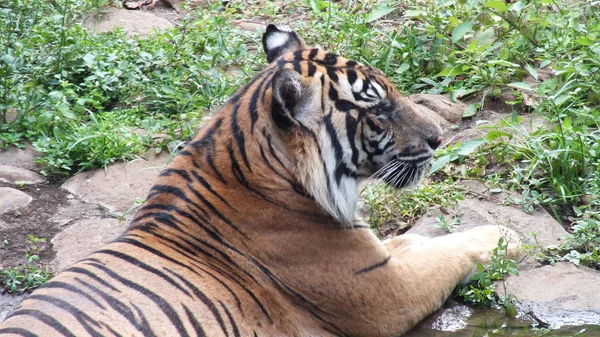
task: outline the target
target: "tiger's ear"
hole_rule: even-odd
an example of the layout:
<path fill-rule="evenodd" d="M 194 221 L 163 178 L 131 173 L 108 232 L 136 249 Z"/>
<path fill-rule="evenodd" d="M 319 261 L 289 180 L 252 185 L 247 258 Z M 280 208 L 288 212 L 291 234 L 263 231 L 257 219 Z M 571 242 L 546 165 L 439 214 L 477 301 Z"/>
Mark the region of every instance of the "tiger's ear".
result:
<path fill-rule="evenodd" d="M 280 128 L 287 129 L 299 123 L 305 126 L 309 127 L 317 109 L 318 109 L 320 100 L 316 96 L 315 83 L 311 78 L 309 83 L 304 83 L 310 79 L 305 79 L 296 71 L 289 69 L 280 69 L 274 76 L 272 80 L 272 116 L 274 121 Z"/>
<path fill-rule="evenodd" d="M 263 34 L 262 41 L 264 50 L 267 56 L 267 61 L 270 63 L 282 55 L 291 52 L 306 49 L 307 47 L 303 39 L 294 31 L 284 28 L 279 28 L 273 24 L 269 24 L 266 29 L 265 33 Z"/>

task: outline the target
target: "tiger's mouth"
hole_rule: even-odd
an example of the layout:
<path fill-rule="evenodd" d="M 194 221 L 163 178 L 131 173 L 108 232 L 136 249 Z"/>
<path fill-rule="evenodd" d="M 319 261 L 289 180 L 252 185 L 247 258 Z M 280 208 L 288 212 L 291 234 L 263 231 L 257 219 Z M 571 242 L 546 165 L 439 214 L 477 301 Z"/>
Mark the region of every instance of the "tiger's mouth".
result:
<path fill-rule="evenodd" d="M 421 156 L 417 156 L 410 158 L 395 158 L 386 164 L 376 172 L 373 176 L 375 179 L 383 181 L 389 186 L 397 189 L 414 187 L 420 182 L 424 175 L 425 169 L 427 165 L 433 157 L 431 154 Z"/>

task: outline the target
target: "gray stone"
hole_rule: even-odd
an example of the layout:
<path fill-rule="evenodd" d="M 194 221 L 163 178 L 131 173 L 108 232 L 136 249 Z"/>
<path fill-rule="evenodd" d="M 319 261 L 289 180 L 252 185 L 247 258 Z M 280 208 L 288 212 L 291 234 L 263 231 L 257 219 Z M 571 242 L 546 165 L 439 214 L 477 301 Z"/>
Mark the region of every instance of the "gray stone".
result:
<path fill-rule="evenodd" d="M 457 209 L 452 212 L 458 214 L 461 221 L 460 230 L 465 230 L 482 225 L 496 224 L 508 227 L 516 231 L 524 243 L 540 246 L 544 248 L 562 243 L 568 234 L 557 221 L 542 208 L 536 207 L 532 214 L 525 213 L 521 206 L 507 204 L 508 197 L 507 193 L 501 194 L 485 194 L 487 189 L 484 184 L 476 181 L 465 181 L 464 184 L 480 198 L 468 198 L 459 202 Z M 448 234 L 443 230 L 435 227 L 436 219 L 443 212 L 436 210 L 418 220 L 408 232 L 432 237 Z M 536 237 L 531 233 L 536 232 Z M 446 214 L 446 218 L 451 217 Z"/>
<path fill-rule="evenodd" d="M 28 205 L 33 199 L 32 197 L 25 193 L 21 191 L 11 188 L 4 187 L 0 187 L 0 215 L 9 211 L 17 210 Z"/>
<path fill-rule="evenodd" d="M 507 293 L 515 295 L 519 301 L 519 310 L 524 312 L 533 314 L 536 318 L 555 327 L 567 325 L 600 324 L 600 272 L 583 266 L 576 266 L 569 262 L 559 262 L 552 266 L 548 266 L 522 271 L 518 277 L 510 277 L 505 281 Z M 499 295 L 504 295 L 504 289 L 501 285 L 497 287 Z"/>
<path fill-rule="evenodd" d="M 0 182 L 4 182 L 14 184 L 34 184 L 44 182 L 46 179 L 41 175 L 37 173 L 24 168 L 6 165 L 0 165 Z"/>
<path fill-rule="evenodd" d="M 6 149 L 0 149 L 0 165 L 6 165 L 13 166 L 35 171 L 38 171 L 40 168 L 39 164 L 35 163 L 35 160 L 41 156 L 41 154 L 35 150 L 31 144 L 27 143 L 24 149 L 20 149 L 15 147 L 10 147 Z"/>
<path fill-rule="evenodd" d="M 0 294 L 0 323 L 3 322 L 10 312 L 11 312 L 26 298 L 28 294 L 15 295 L 7 294 L 3 294 L 5 295 Z"/>
<path fill-rule="evenodd" d="M 433 111 L 444 119 L 450 123 L 456 123 L 462 119 L 463 111 L 467 105 L 461 102 L 452 102 L 448 97 L 441 95 L 419 94 L 414 94 L 409 97 L 409 99 L 419 106 L 423 106 Z"/>
<path fill-rule="evenodd" d="M 100 20 L 92 20 L 85 25 L 85 26 L 98 33 L 108 32 L 117 28 L 121 28 L 130 35 L 147 36 L 153 30 L 159 30 L 168 29 L 174 27 L 167 19 L 159 17 L 147 11 L 129 10 L 109 7 L 107 11 L 101 14 Z"/>
<path fill-rule="evenodd" d="M 120 216 L 134 205 L 138 199 L 142 199 L 146 198 L 149 191 L 160 172 L 165 165 L 169 157 L 169 153 L 163 152 L 159 155 L 150 154 L 149 160 L 138 159 L 127 163 L 117 163 L 109 165 L 106 169 L 80 173 L 65 182 L 62 187 L 86 202 L 96 203 L 101 205 Z"/>
<path fill-rule="evenodd" d="M 59 272 L 97 250 L 107 243 L 112 241 L 125 231 L 128 226 L 128 222 L 115 219 L 82 219 L 74 222 L 70 227 L 56 235 L 51 241 L 56 252 L 55 258 L 50 264 L 53 271 Z"/>

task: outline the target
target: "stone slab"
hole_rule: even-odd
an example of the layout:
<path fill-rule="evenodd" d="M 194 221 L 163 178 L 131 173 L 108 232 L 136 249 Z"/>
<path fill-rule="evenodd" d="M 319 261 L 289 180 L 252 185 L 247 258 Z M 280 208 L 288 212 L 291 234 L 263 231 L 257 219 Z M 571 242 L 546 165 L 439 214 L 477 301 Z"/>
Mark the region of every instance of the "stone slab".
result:
<path fill-rule="evenodd" d="M 0 214 L 2 214 L 11 211 L 17 210 L 28 205 L 33 199 L 32 197 L 25 193 L 21 191 L 12 188 L 4 187 L 0 187 Z"/>
<path fill-rule="evenodd" d="M 50 264 L 53 271 L 59 272 L 85 257 L 120 236 L 128 226 L 127 221 L 120 221 L 117 219 L 84 219 L 76 221 L 69 227 L 55 236 L 51 241 L 56 254 L 55 258 Z"/>
<path fill-rule="evenodd" d="M 102 13 L 100 16 L 100 20 L 92 20 L 86 23 L 86 27 L 97 33 L 104 33 L 119 28 L 131 35 L 148 36 L 152 30 L 160 30 L 172 28 L 173 26 L 167 19 L 159 17 L 149 12 L 145 11 L 121 9 L 113 7 L 109 7 L 106 12 Z"/>
<path fill-rule="evenodd" d="M 600 324 L 600 271 L 582 266 L 576 266 L 569 262 L 560 262 L 553 265 L 549 265 L 522 271 L 518 277 L 510 277 L 505 281 L 507 293 L 514 294 L 520 302 L 519 310 L 528 313 L 533 313 L 537 318 L 553 327 L 567 325 Z M 499 295 L 504 295 L 503 286 L 497 287 Z"/>
<path fill-rule="evenodd" d="M 28 294 L 15 295 L 7 294 L 0 294 L 0 323 L 3 322 L 10 312 L 11 312 L 26 298 Z"/>
<path fill-rule="evenodd" d="M 467 105 L 461 102 L 453 102 L 447 97 L 442 95 L 420 94 L 414 94 L 409 97 L 410 100 L 416 104 L 424 106 L 433 111 L 450 123 L 456 123 L 462 119 L 463 111 Z"/>
<path fill-rule="evenodd" d="M 87 202 L 100 204 L 119 216 L 131 208 L 138 199 L 145 199 L 151 187 L 169 158 L 169 154 L 163 151 L 159 156 L 152 154 L 148 160 L 139 159 L 126 163 L 119 163 L 111 164 L 105 169 L 80 173 L 66 181 L 61 187 L 83 200 Z"/>
<path fill-rule="evenodd" d="M 41 154 L 35 150 L 31 144 L 25 143 L 25 148 L 21 149 L 14 147 L 10 147 L 6 149 L 0 149 L 0 165 L 6 165 L 18 167 L 34 171 L 39 171 L 40 167 L 39 164 L 35 163 L 35 160 L 41 156 Z"/>
<path fill-rule="evenodd" d="M 0 182 L 4 182 L 14 184 L 32 184 L 41 183 L 47 180 L 43 176 L 37 173 L 24 168 L 7 165 L 0 165 Z"/>

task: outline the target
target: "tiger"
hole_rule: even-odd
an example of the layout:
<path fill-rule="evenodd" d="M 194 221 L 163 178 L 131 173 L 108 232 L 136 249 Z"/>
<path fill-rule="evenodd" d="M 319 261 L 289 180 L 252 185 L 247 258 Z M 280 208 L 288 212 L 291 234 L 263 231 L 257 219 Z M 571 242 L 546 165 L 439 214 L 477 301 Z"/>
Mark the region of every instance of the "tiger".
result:
<path fill-rule="evenodd" d="M 507 228 L 490 225 L 434 238 L 407 233 L 382 242 L 356 214 L 360 188 L 364 182 L 377 179 L 398 190 L 418 184 L 442 139 L 442 130 L 394 87 L 381 71 L 316 47 L 309 47 L 296 31 L 270 24 L 261 37 L 268 65 L 237 91 L 162 171 L 126 231 L 119 238 L 66 269 L 28 296 L 0 327 L 0 336 L 157 336 L 264 337 L 400 336 L 442 305 L 457 285 L 474 271 L 478 263 L 488 262 L 501 236 L 511 241 L 507 254 L 514 259 L 519 253 L 517 235 Z"/>

